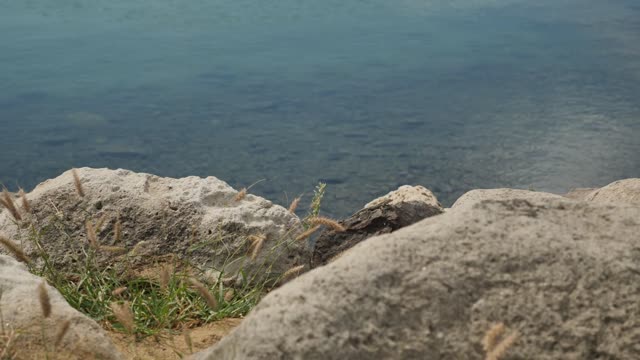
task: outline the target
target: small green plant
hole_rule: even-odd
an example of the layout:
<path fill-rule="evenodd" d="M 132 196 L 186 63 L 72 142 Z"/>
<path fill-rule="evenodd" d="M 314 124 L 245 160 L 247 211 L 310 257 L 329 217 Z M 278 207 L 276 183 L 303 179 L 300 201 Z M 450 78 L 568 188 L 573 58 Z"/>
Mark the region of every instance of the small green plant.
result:
<path fill-rule="evenodd" d="M 326 188 L 326 183 L 319 182 L 314 191 L 314 195 L 311 202 L 310 208 L 309 217 L 315 217 L 319 215 L 321 206 L 322 200 L 324 196 Z"/>

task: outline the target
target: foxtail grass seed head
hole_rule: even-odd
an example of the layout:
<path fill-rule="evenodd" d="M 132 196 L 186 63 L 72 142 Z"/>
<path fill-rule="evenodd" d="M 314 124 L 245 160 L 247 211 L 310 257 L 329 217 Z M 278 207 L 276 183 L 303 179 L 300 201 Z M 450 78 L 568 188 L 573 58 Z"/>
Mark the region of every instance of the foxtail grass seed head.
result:
<path fill-rule="evenodd" d="M 61 325 L 57 333 L 55 338 L 54 345 L 56 347 L 58 347 L 66 334 L 70 328 L 71 322 L 69 319 L 66 319 Z"/>
<path fill-rule="evenodd" d="M 90 245 L 92 247 L 97 250 L 101 247 L 100 246 L 98 242 L 96 233 L 94 228 L 90 221 L 87 221 L 86 224 L 87 238 Z"/>
<path fill-rule="evenodd" d="M 199 293 L 204 300 L 205 300 L 207 304 L 212 310 L 216 310 L 218 306 L 217 300 L 215 298 L 202 283 L 193 278 L 189 280 L 191 284 Z"/>
<path fill-rule="evenodd" d="M 289 269 L 282 275 L 283 280 L 287 280 L 293 277 L 298 276 L 303 269 L 304 269 L 305 265 L 300 265 Z"/>
<path fill-rule="evenodd" d="M 44 317 L 47 318 L 51 315 L 51 309 L 52 309 L 50 300 L 48 292 L 46 288 L 45 282 L 43 281 L 38 287 L 38 298 L 41 308 Z"/>
<path fill-rule="evenodd" d="M 295 214 L 295 212 L 298 206 L 301 199 L 301 197 L 296 197 L 291 203 L 288 210 L 290 213 Z"/>
<path fill-rule="evenodd" d="M 497 323 L 493 324 L 485 334 L 482 341 L 483 349 L 486 353 L 488 353 L 493 350 L 498 342 L 499 337 L 504 333 L 505 327 L 503 323 Z"/>
<path fill-rule="evenodd" d="M 300 241 L 304 240 L 308 238 L 314 233 L 322 226 L 320 225 L 315 225 L 302 233 L 296 237 L 295 241 Z"/>
<path fill-rule="evenodd" d="M 144 250 L 144 248 L 148 243 L 149 242 L 145 240 L 141 240 L 143 241 L 138 242 L 129 253 L 132 256 L 137 256 L 140 251 L 143 250 Z"/>
<path fill-rule="evenodd" d="M 76 191 L 80 197 L 84 197 L 85 195 L 84 189 L 76 169 L 72 169 L 72 173 L 74 184 Z"/>
<path fill-rule="evenodd" d="M 132 333 L 134 332 L 135 326 L 134 317 L 130 307 L 130 303 L 125 301 L 122 305 L 115 302 L 111 302 L 110 306 L 114 315 L 120 324 L 124 327 L 127 332 Z"/>
<path fill-rule="evenodd" d="M 242 188 L 236 195 L 234 199 L 236 201 L 240 201 L 244 199 L 246 197 L 247 193 L 247 188 Z"/>
<path fill-rule="evenodd" d="M 4 237 L 0 236 L 0 244 L 8 251 L 19 261 L 27 264 L 31 262 L 31 261 L 27 255 L 14 243 L 8 239 Z"/>
<path fill-rule="evenodd" d="M 22 218 L 16 207 L 12 197 L 6 188 L 4 188 L 2 193 L 2 197 L 0 198 L 0 202 L 10 213 L 13 218 L 17 221 L 21 221 L 23 219 Z"/>
<path fill-rule="evenodd" d="M 96 232 L 100 232 L 106 220 L 107 216 L 106 214 L 103 214 L 98 221 L 95 226 L 95 228 Z"/>
<path fill-rule="evenodd" d="M 125 292 L 128 288 L 126 286 L 122 286 L 115 289 L 111 292 L 113 296 L 119 296 Z"/>
<path fill-rule="evenodd" d="M 336 232 L 342 232 L 346 231 L 346 228 L 333 219 L 326 218 L 326 217 L 317 216 L 310 219 L 310 223 L 314 225 L 324 225 L 329 227 L 335 231 Z"/>
<path fill-rule="evenodd" d="M 190 332 L 188 329 L 185 329 L 183 333 L 184 339 L 187 346 L 191 354 L 193 354 L 193 344 Z"/>
<path fill-rule="evenodd" d="M 170 275 L 168 269 L 165 267 L 163 267 L 160 272 L 159 278 L 160 286 L 162 290 L 167 290 L 169 285 L 170 279 Z"/>
<path fill-rule="evenodd" d="M 100 244 L 99 249 L 110 253 L 117 254 L 124 253 L 127 251 L 125 247 L 117 246 L 113 246 L 101 245 Z"/>
<path fill-rule="evenodd" d="M 513 345 L 519 338 L 519 334 L 516 330 L 515 332 L 511 333 L 495 346 L 495 348 L 486 355 L 486 360 L 499 360 L 503 358 L 506 353 Z"/>
<path fill-rule="evenodd" d="M 250 249 L 250 256 L 251 260 L 255 260 L 257 257 L 266 239 L 266 235 L 252 235 L 248 238 L 252 243 L 249 249 Z"/>
<path fill-rule="evenodd" d="M 20 188 L 19 191 L 19 195 L 21 199 L 22 205 L 23 210 L 27 213 L 31 213 L 31 207 L 25 192 L 24 189 Z"/>
<path fill-rule="evenodd" d="M 118 243 L 121 239 L 122 226 L 121 223 L 119 216 L 114 226 L 114 242 Z"/>
<path fill-rule="evenodd" d="M 234 297 L 235 296 L 235 292 L 233 288 L 227 290 L 224 295 L 224 301 L 226 302 L 230 302 Z"/>

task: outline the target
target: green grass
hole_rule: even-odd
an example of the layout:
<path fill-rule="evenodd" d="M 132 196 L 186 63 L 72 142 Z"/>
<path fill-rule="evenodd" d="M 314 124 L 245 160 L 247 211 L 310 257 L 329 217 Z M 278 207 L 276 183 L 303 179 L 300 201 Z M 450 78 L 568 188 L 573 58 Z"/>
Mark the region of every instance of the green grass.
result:
<path fill-rule="evenodd" d="M 141 275 L 144 269 L 136 269 L 134 251 L 127 249 L 128 254 L 117 258 L 116 264 L 97 260 L 104 255 L 105 250 L 81 239 L 75 239 L 69 235 L 78 224 L 70 224 L 64 214 L 56 213 L 45 220 L 29 222 L 26 228 L 24 222 L 18 224 L 29 234 L 20 241 L 30 241 L 36 250 L 36 257 L 28 265 L 31 272 L 46 279 L 50 285 L 56 288 L 72 307 L 101 323 L 104 327 L 131 334 L 138 338 L 158 334 L 165 331 L 180 331 L 186 327 L 192 327 L 228 317 L 244 317 L 269 290 L 281 283 L 282 279 L 260 280 L 258 274 L 270 271 L 273 264 L 264 260 L 252 274 L 241 272 L 243 280 L 238 283 L 225 278 L 224 266 L 220 269 L 218 278 L 204 284 L 208 293 L 214 298 L 217 305 L 213 308 L 205 299 L 202 293 L 193 287 L 191 279 L 202 279 L 205 272 L 187 261 L 189 250 L 183 260 L 174 255 L 169 263 L 158 262 L 151 266 L 157 275 L 163 267 L 168 269 L 166 284 L 156 276 L 151 277 Z M 73 265 L 63 269 L 57 268 L 42 242 L 45 235 L 63 239 L 68 243 L 73 257 Z M 320 183 L 316 188 L 307 214 L 303 221 L 304 228 L 308 228 L 308 221 L 319 214 L 326 184 Z M 118 318 L 112 309 L 112 303 L 128 304 L 134 320 L 134 329 L 128 329 Z M 198 246 L 225 246 L 223 239 L 206 239 L 195 244 L 189 251 L 197 250 Z M 287 246 L 293 239 L 286 238 L 263 250 L 275 254 L 280 247 Z M 87 220 L 93 218 L 93 208 L 79 209 Z M 229 261 L 237 261 L 239 253 L 229 253 Z M 124 287 L 125 291 L 115 294 L 115 290 Z M 93 231 L 87 231 L 89 239 Z"/>

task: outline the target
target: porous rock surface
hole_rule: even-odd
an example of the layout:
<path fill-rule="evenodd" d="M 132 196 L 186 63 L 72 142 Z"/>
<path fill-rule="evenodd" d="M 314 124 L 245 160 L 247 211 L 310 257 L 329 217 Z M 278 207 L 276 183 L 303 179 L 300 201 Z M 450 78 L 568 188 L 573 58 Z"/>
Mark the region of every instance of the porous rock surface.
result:
<path fill-rule="evenodd" d="M 11 347 L 19 358 L 44 358 L 55 352 L 55 359 L 94 359 L 117 360 L 123 358 L 108 337 L 97 323 L 74 309 L 69 305 L 59 292 L 50 286 L 46 286 L 51 305 L 51 313 L 48 318 L 44 318 L 38 295 L 38 286 L 42 283 L 42 279 L 28 272 L 26 267 L 7 255 L 0 255 L 0 311 L 3 321 L 3 329 L 7 334 L 12 331 L 19 335 Z M 72 323 L 58 346 L 54 349 L 55 339 L 62 325 L 67 319 Z M 42 339 L 44 326 L 44 345 Z"/>
<path fill-rule="evenodd" d="M 378 198 L 365 205 L 365 207 L 348 218 L 339 222 L 347 229 L 343 232 L 336 232 L 329 229 L 320 234 L 315 243 L 312 256 L 311 267 L 316 267 L 326 264 L 337 256 L 358 243 L 372 236 L 389 233 L 429 217 L 443 213 L 443 208 L 431 191 L 422 186 L 412 186 L 404 185 L 384 196 Z"/>
<path fill-rule="evenodd" d="M 630 203 L 628 204 L 640 204 L 640 178 L 632 178 L 616 181 L 601 188 L 589 189 L 574 189 L 564 196 L 571 198 L 581 200 L 599 202 Z"/>
<path fill-rule="evenodd" d="M 458 207 L 390 234 L 373 237 L 357 245 L 335 261 L 306 273 L 267 295 L 237 329 L 212 348 L 195 355 L 195 359 L 484 359 L 481 339 L 492 323 L 503 322 L 508 328 L 519 332 L 519 338 L 501 359 L 639 359 L 640 352 L 640 207 L 626 204 L 602 204 L 540 196 L 527 199 L 501 197 Z"/>
<path fill-rule="evenodd" d="M 256 268 L 259 276 L 271 274 L 278 275 L 293 266 L 307 262 L 310 255 L 307 245 L 288 240 L 301 232 L 300 220 L 282 207 L 260 197 L 249 194 L 237 200 L 238 191 L 215 177 L 202 178 L 193 176 L 179 179 L 158 177 L 154 175 L 123 170 L 82 168 L 77 170 L 85 195 L 81 197 L 76 191 L 71 170 L 58 177 L 41 183 L 27 195 L 32 211 L 28 213 L 21 208 L 24 220 L 17 223 L 5 209 L 0 215 L 0 234 L 24 245 L 26 253 L 36 257 L 32 238 L 31 223 L 43 230 L 41 242 L 58 267 L 74 266 L 83 246 L 87 244 L 86 221 L 96 225 L 105 220 L 98 231 L 98 240 L 101 245 L 126 247 L 128 253 L 127 259 L 152 262 L 158 255 L 177 254 L 200 266 L 223 270 L 228 274 L 244 269 L 249 272 Z M 252 260 L 247 256 L 250 243 L 247 239 L 251 235 L 265 235 L 266 240 L 256 259 Z M 121 240 L 117 241 L 114 236 L 117 219 L 121 221 Z M 110 263 L 115 255 L 104 253 L 102 260 Z M 273 264 L 269 273 L 264 270 L 264 263 Z M 286 240 L 287 246 L 274 246 Z"/>
<path fill-rule="evenodd" d="M 468 191 L 455 201 L 451 208 L 451 209 L 470 206 L 480 201 L 487 200 L 495 200 L 518 199 L 532 200 L 561 199 L 563 196 L 549 193 L 525 190 L 505 188 L 499 188 L 497 189 L 476 189 Z"/>

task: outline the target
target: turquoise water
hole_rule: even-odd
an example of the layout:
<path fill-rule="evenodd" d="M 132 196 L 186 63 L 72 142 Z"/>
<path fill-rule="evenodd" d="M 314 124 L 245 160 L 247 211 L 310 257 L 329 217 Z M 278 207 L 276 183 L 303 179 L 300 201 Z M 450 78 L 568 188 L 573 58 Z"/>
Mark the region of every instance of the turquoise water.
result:
<path fill-rule="evenodd" d="M 317 181 L 328 182 L 325 212 L 332 216 L 346 216 L 370 200 L 403 184 L 420 184 L 432 189 L 445 205 L 470 188 L 513 187 L 562 192 L 572 187 L 599 186 L 620 178 L 640 177 L 640 5 L 634 0 L 465 0 L 433 1 L 405 0 L 282 1 L 234 0 L 132 0 L 96 1 L 0 0 L 0 182 L 13 189 L 19 185 L 28 188 L 73 166 L 124 168 L 166 176 L 215 175 L 238 189 L 265 178 L 251 190 L 282 205 L 301 192 L 309 196 Z"/>

